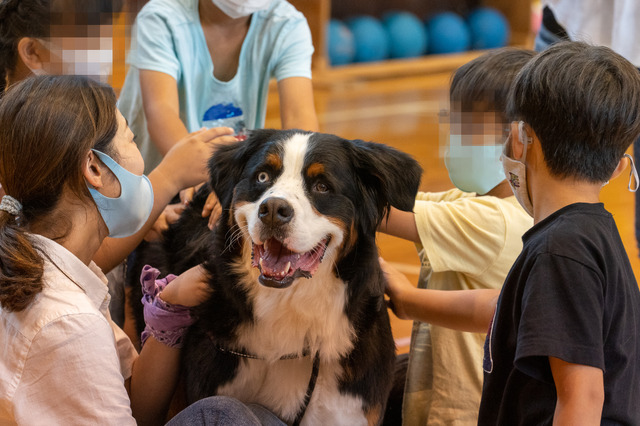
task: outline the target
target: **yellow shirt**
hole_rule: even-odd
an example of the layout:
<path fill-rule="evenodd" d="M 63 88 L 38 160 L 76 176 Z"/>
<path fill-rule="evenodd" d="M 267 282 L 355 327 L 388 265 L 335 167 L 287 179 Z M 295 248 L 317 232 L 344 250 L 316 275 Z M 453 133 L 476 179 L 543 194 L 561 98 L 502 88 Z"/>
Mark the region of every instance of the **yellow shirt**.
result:
<path fill-rule="evenodd" d="M 520 206 L 514 196 L 502 199 L 490 196 L 477 196 L 454 189 L 445 193 L 418 193 L 414 210 L 421 243 L 418 247 L 422 261 L 419 287 L 443 290 L 501 288 L 507 274 L 522 248 L 522 234 L 533 225 L 533 220 Z M 476 425 L 483 380 L 482 365 L 485 334 L 460 332 L 418 322 L 414 323 L 403 410 L 403 425 Z"/>

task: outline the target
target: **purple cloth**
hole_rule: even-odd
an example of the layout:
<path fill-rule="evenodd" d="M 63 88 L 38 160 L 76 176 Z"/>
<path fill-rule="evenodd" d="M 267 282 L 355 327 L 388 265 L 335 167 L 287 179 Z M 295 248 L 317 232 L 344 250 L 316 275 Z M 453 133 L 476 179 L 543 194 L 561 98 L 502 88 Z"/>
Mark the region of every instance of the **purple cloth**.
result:
<path fill-rule="evenodd" d="M 188 328 L 195 320 L 191 315 L 189 307 L 181 305 L 172 305 L 162 300 L 158 295 L 176 276 L 171 274 L 161 279 L 157 279 L 161 272 L 157 269 L 149 265 L 145 265 L 142 271 L 140 279 L 143 293 L 142 301 L 144 308 L 145 329 L 141 335 L 141 343 L 143 346 L 148 336 L 153 336 L 157 341 L 170 347 L 179 348 L 182 346 L 184 334 Z"/>

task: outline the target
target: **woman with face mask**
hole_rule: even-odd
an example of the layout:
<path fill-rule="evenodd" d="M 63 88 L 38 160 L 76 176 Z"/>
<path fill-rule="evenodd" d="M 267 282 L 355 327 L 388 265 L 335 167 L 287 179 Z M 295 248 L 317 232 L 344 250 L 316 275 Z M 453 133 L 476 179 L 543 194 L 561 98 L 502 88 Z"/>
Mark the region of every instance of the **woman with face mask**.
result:
<path fill-rule="evenodd" d="M 139 356 L 121 329 L 114 324 L 108 312 L 109 301 L 105 276 L 92 260 L 106 237 L 124 237 L 149 227 L 148 217 L 155 210 L 153 189 L 149 179 L 142 174 L 144 163 L 125 120 L 115 106 L 115 95 L 109 87 L 86 78 L 65 76 L 41 76 L 24 80 L 7 91 L 0 105 L 0 180 L 6 192 L 0 203 L 0 396 L 0 424 L 132 424 L 163 423 L 177 380 L 182 335 L 193 320 L 188 309 L 208 297 L 207 278 L 198 266 L 177 277 L 170 276 L 158 281 L 158 270 L 146 267 L 143 277 L 146 328 L 143 337 L 145 344 Z M 243 406 L 224 399 L 218 407 L 255 420 L 255 414 Z"/>

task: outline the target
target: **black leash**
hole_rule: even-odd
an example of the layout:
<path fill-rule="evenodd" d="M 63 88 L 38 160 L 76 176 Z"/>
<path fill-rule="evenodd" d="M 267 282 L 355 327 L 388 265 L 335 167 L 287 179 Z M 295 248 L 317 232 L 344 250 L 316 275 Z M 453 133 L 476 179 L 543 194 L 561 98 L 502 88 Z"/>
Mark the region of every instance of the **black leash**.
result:
<path fill-rule="evenodd" d="M 315 387 L 318 375 L 319 369 L 319 364 L 320 360 L 319 358 L 319 354 L 316 352 L 313 363 L 311 375 L 309 383 L 307 389 L 303 405 L 292 425 L 293 426 L 299 426 L 300 423 L 305 414 L 307 409 L 313 392 Z"/>

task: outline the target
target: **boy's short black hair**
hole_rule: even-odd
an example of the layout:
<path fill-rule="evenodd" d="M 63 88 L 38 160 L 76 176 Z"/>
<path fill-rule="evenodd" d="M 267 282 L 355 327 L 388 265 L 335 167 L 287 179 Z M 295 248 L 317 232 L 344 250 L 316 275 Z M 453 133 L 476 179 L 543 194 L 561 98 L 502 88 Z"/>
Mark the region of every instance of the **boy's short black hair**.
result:
<path fill-rule="evenodd" d="M 640 72 L 628 61 L 608 48 L 579 42 L 560 42 L 534 57 L 521 71 L 514 80 L 508 100 L 507 111 L 515 120 L 522 120 L 530 125 L 540 141 L 545 162 L 551 173 L 560 178 L 570 177 L 591 182 L 603 182 L 608 180 L 628 147 L 640 135 Z"/>
<path fill-rule="evenodd" d="M 512 121 L 505 113 L 509 90 L 513 80 L 522 67 L 537 53 L 531 50 L 508 47 L 492 50 L 459 67 L 452 76 L 450 88 L 450 100 L 452 109 L 457 109 L 463 112 L 498 112 L 504 118 L 504 122 Z"/>

